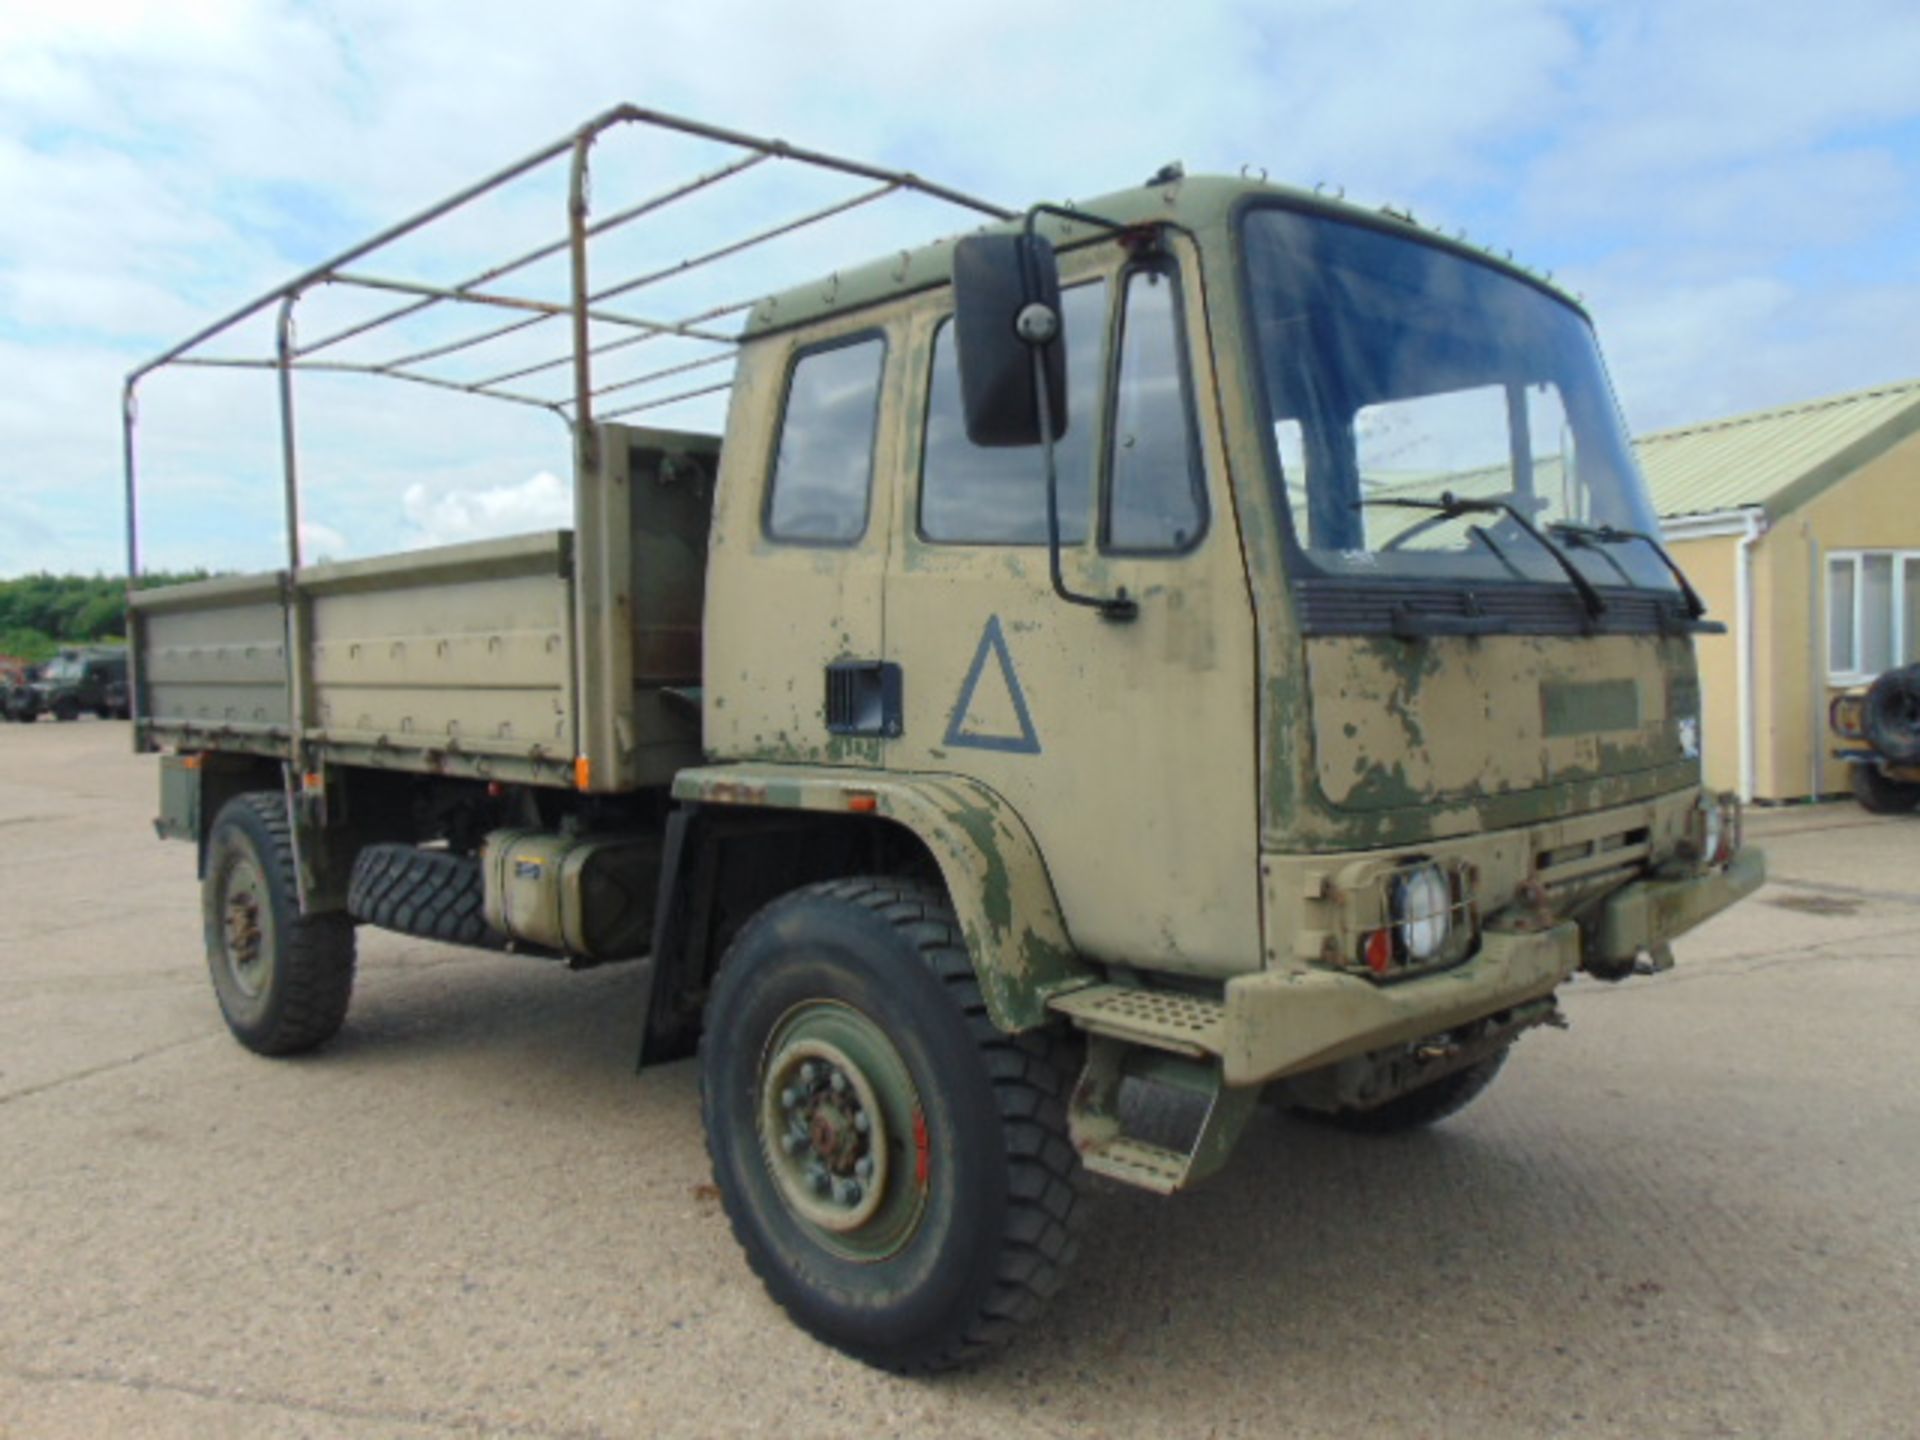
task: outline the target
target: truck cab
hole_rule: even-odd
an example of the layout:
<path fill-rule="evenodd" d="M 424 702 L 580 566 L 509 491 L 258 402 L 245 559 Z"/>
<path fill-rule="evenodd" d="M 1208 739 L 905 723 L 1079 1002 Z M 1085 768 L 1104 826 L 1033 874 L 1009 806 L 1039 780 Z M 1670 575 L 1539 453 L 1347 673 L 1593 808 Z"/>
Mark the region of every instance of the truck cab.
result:
<path fill-rule="evenodd" d="M 962 776 L 1019 818 L 1044 866 L 1075 973 L 1059 1003 L 1080 1022 L 1138 1038 L 1141 989 L 1188 1002 L 1154 1042 L 1204 1037 L 1230 1084 L 1261 1084 L 1496 1013 L 1548 1018 L 1541 1001 L 1578 968 L 1612 976 L 1667 959 L 1660 915 L 1690 922 L 1758 884 L 1759 857 L 1737 849 L 1731 803 L 1699 790 L 1699 689 L 1689 636 L 1708 621 L 1663 553 L 1585 313 L 1540 278 L 1405 223 L 1264 184 L 1194 177 L 1087 202 L 1088 219 L 1047 218 L 1058 267 L 1066 421 L 1055 441 L 1060 572 L 1070 590 L 1130 601 L 1125 619 L 1062 601 L 1049 572 L 1046 469 L 1037 447 L 975 445 L 966 432 L 949 245 L 764 302 L 752 315 L 729 426 L 709 554 L 704 727 L 709 753 L 774 775 Z M 856 724 L 831 712 L 834 677 L 884 694 Z M 1375 1098 L 1353 1066 L 1347 1098 Z"/>

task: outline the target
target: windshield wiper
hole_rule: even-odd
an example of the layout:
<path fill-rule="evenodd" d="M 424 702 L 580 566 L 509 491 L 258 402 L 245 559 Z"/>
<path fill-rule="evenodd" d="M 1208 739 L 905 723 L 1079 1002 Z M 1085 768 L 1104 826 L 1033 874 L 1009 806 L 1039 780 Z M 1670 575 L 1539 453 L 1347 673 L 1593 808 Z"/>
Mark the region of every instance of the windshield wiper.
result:
<path fill-rule="evenodd" d="M 1505 514 L 1547 551 L 1567 576 L 1579 594 L 1589 618 L 1596 620 L 1606 612 L 1607 606 L 1603 597 L 1563 549 L 1537 528 L 1518 508 L 1507 501 L 1461 497 L 1444 491 L 1438 499 L 1391 497 L 1364 498 L 1354 502 L 1355 508 L 1374 507 L 1406 508 L 1433 511 L 1447 520 L 1468 514 Z"/>
<path fill-rule="evenodd" d="M 1646 532 L 1627 530 L 1605 524 L 1595 527 L 1560 520 L 1548 526 L 1554 533 L 1567 537 L 1572 544 L 1616 544 L 1636 540 L 1649 546 L 1674 578 L 1682 592 L 1690 620 L 1700 620 L 1707 612 L 1707 606 L 1676 562 L 1656 537 Z"/>

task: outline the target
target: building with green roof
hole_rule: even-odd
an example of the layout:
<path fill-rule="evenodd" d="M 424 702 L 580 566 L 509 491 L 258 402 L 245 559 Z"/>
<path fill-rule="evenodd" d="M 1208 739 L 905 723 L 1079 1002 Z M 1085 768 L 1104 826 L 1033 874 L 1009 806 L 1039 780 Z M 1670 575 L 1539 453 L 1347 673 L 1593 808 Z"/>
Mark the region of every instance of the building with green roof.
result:
<path fill-rule="evenodd" d="M 1846 790 L 1845 767 L 1831 758 L 1826 716 L 1831 697 L 1897 664 L 1920 660 L 1920 379 L 1645 435 L 1634 442 L 1670 547 L 1728 633 L 1698 640 L 1703 696 L 1703 750 L 1708 782 L 1762 802 L 1792 801 Z"/>

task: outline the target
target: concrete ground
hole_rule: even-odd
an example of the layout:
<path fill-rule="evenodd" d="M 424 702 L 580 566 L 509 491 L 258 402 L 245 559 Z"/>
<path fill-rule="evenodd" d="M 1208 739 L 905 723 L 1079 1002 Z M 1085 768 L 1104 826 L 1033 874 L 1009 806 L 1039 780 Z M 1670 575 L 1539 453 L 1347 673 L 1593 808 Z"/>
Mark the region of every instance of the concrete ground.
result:
<path fill-rule="evenodd" d="M 1226 1174 L 1172 1202 L 1102 1186 L 1070 1286 L 1020 1348 L 973 1372 L 917 1383 L 868 1372 L 792 1329 L 744 1267 L 708 1183 L 691 1065 L 633 1074 L 639 968 L 582 973 L 365 932 L 355 1008 L 339 1041 L 308 1060 L 263 1062 L 227 1038 L 205 982 L 190 850 L 152 839 L 153 762 L 130 756 L 122 724 L 0 728 L 0 1436 L 1206 1436 L 1914 1436 L 1920 1420 L 1920 819 L 1876 820 L 1843 805 L 1760 816 L 1775 883 L 1681 944 L 1676 972 L 1615 987 L 1577 980 L 1565 996 L 1572 1031 L 1530 1036 L 1487 1098 L 1429 1134 L 1367 1142 L 1260 1115 Z"/>

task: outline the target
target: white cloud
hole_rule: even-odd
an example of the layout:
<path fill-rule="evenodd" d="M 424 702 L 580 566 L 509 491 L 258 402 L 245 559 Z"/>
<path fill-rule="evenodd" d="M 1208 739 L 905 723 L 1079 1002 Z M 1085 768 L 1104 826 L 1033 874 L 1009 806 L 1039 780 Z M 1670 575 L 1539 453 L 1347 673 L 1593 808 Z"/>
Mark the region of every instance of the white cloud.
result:
<path fill-rule="evenodd" d="M 412 484 L 403 495 L 403 508 L 408 522 L 414 527 L 413 546 L 429 546 L 572 526 L 573 515 L 571 491 L 569 485 L 550 472 L 540 472 L 516 484 L 503 484 L 480 489 L 446 489 L 436 492 L 424 483 Z"/>
<path fill-rule="evenodd" d="M 323 523 L 303 520 L 300 525 L 301 547 L 303 563 L 318 563 L 345 558 L 351 551 L 350 544 L 341 532 Z"/>

